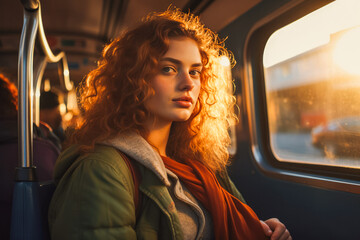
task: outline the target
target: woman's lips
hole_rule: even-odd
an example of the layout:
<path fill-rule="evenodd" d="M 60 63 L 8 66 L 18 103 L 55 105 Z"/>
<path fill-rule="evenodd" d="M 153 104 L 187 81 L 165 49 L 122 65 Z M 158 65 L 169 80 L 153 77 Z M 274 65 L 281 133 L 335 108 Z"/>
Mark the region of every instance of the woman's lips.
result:
<path fill-rule="evenodd" d="M 185 96 L 183 97 L 182 97 L 174 99 L 173 100 L 177 106 L 185 108 L 191 107 L 192 105 L 192 98 L 190 97 Z"/>

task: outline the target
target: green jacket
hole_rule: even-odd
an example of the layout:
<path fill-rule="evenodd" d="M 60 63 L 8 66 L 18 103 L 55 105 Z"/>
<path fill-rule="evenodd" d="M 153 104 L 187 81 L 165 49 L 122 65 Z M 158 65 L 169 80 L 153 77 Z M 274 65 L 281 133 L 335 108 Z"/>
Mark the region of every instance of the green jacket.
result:
<path fill-rule="evenodd" d="M 76 146 L 70 147 L 60 155 L 55 168 L 55 181 L 57 187 L 49 207 L 49 223 L 52 240 L 63 239 L 167 239 L 183 239 L 179 219 L 172 199 L 167 188 L 157 175 L 142 165 L 138 164 L 142 179 L 139 187 L 141 199 L 141 214 L 137 221 L 135 215 L 134 196 L 135 192 L 132 175 L 122 157 L 114 147 L 102 145 L 97 145 L 92 153 L 81 155 Z M 241 195 L 227 177 L 219 177 L 219 182 L 239 199 L 243 200 Z"/>

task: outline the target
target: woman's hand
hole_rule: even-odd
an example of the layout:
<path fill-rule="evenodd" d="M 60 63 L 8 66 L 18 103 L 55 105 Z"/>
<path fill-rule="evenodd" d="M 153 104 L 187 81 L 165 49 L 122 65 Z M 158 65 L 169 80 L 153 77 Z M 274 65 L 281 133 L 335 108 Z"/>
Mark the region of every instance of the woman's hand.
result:
<path fill-rule="evenodd" d="M 284 224 L 280 222 L 277 218 L 272 218 L 264 221 L 260 221 L 264 231 L 265 235 L 271 239 L 269 240 L 292 240 L 292 238 L 289 232 L 286 228 Z"/>

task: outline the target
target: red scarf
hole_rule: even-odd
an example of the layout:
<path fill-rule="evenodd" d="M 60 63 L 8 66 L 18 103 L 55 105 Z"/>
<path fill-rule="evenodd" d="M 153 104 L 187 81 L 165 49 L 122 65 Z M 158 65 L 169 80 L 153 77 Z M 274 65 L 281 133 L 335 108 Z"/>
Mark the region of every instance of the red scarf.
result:
<path fill-rule="evenodd" d="M 185 165 L 167 157 L 162 157 L 166 168 L 175 173 L 194 196 L 210 213 L 212 217 L 215 237 L 216 240 L 234 239 L 241 240 L 265 240 L 266 238 L 258 217 L 256 215 L 250 207 L 243 203 L 221 187 L 214 174 L 204 165 L 198 161 L 186 160 Z"/>

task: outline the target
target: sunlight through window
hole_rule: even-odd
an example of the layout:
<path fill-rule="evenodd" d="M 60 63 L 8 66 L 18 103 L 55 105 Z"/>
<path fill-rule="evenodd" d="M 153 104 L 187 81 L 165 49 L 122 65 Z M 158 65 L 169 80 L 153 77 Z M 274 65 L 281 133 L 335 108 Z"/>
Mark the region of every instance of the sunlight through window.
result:
<path fill-rule="evenodd" d="M 342 36 L 341 36 L 336 45 L 333 54 L 333 58 L 334 62 L 344 70 L 350 74 L 360 75 L 360 27 L 352 29 L 347 32 Z"/>
<path fill-rule="evenodd" d="M 264 51 L 263 60 L 265 79 L 266 97 L 270 139 L 270 145 L 275 156 L 281 161 L 298 162 L 312 164 L 330 165 L 360 168 L 360 104 L 360 42 L 360 0 L 337 0 L 274 32 L 268 40 Z"/>
<path fill-rule="evenodd" d="M 296 21 L 275 32 L 269 39 L 266 45 L 263 58 L 265 67 L 269 67 L 275 64 L 325 44 L 329 43 L 331 34 L 360 25 L 360 19 L 359 15 L 360 7 L 360 1 L 356 0 L 337 0 L 328 5 Z"/>

